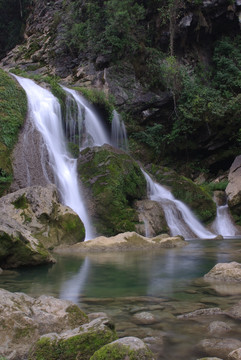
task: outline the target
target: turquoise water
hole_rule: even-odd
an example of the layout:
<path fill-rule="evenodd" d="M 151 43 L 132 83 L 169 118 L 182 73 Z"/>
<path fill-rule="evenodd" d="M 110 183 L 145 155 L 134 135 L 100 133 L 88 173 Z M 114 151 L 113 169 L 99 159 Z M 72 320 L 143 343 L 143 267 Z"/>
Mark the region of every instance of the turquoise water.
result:
<path fill-rule="evenodd" d="M 85 312 L 104 311 L 114 318 L 119 336 L 138 336 L 142 338 L 153 336 L 157 334 L 162 341 L 159 345 L 160 350 L 159 359 L 195 359 L 194 345 L 201 339 L 206 330 L 203 324 L 197 326 L 195 322 L 177 320 L 177 315 L 204 307 L 218 306 L 225 309 L 240 299 L 241 289 L 236 288 L 230 295 L 230 289 L 222 289 L 222 294 L 218 289 L 203 282 L 202 277 L 207 272 L 218 262 L 241 261 L 241 239 L 227 239 L 222 241 L 212 240 L 196 240 L 190 241 L 188 246 L 180 249 L 163 249 L 157 252 L 121 253 L 101 253 L 84 256 L 71 255 L 65 256 L 57 256 L 57 263 L 53 265 L 19 269 L 0 276 L 0 287 L 10 291 L 24 292 L 32 296 L 38 296 L 44 294 L 71 300 L 79 304 Z M 132 315 L 139 311 L 149 311 L 159 320 L 154 324 L 136 324 Z"/>

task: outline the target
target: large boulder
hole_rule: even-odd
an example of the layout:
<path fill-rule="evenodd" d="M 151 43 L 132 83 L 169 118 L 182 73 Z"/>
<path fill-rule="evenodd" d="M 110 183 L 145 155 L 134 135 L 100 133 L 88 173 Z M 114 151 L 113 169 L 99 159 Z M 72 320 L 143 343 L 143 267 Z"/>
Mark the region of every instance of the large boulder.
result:
<path fill-rule="evenodd" d="M 69 301 L 60 300 L 47 296 L 41 296 L 35 299 L 22 293 L 11 293 L 5 290 L 1 289 L 0 294 L 0 357 L 2 356 L 12 360 L 26 358 L 31 346 L 38 340 L 41 335 L 52 332 L 58 333 L 72 329 L 82 325 L 88 322 L 87 316 L 80 310 L 78 306 Z"/>
<path fill-rule="evenodd" d="M 165 214 L 160 204 L 155 201 L 149 200 L 140 200 L 135 202 L 135 207 L 138 213 L 139 223 L 136 227 L 137 232 L 142 235 L 149 237 L 153 237 L 159 234 L 164 233 L 169 233 L 169 229 L 166 221 Z"/>
<path fill-rule="evenodd" d="M 241 341 L 236 339 L 230 338 L 222 339 L 221 337 L 220 339 L 216 338 L 211 338 L 213 339 L 205 339 L 201 341 L 200 342 L 197 346 L 197 350 L 201 352 L 204 355 L 208 356 L 217 357 L 225 360 L 228 359 L 228 354 L 232 351 L 238 349 L 241 345 Z"/>
<path fill-rule="evenodd" d="M 236 262 L 232 262 L 230 263 L 219 263 L 214 266 L 204 277 L 205 280 L 212 281 L 223 282 L 236 283 L 240 283 L 241 281 L 241 264 L 240 264 Z"/>
<path fill-rule="evenodd" d="M 22 189 L 0 198 L 0 264 L 3 268 L 12 267 L 16 267 L 22 265 L 33 265 L 51 261 L 51 256 L 46 250 L 62 243 L 71 244 L 84 240 L 85 234 L 84 226 L 76 213 L 66 206 L 59 203 L 56 187 L 50 183 L 47 187 L 35 186 Z"/>
<path fill-rule="evenodd" d="M 90 213 L 91 213 L 94 225 L 99 234 L 110 236 L 127 231 L 134 231 L 136 223 L 138 223 L 138 217 L 134 205 L 135 200 L 142 199 L 146 193 L 146 181 L 137 163 L 127 154 L 108 145 L 104 145 L 100 147 L 88 148 L 82 151 L 78 160 L 78 170 L 80 179 L 86 190 L 88 197 L 87 201 L 91 199 Z"/>
<path fill-rule="evenodd" d="M 241 155 L 240 155 L 235 158 L 235 159 L 232 165 L 231 166 L 228 177 L 229 182 L 228 185 L 226 189 L 226 195 L 227 193 L 229 207 L 233 216 L 234 216 L 235 222 L 240 225 L 241 225 L 241 215 L 240 217 L 241 209 L 241 159 Z"/>
<path fill-rule="evenodd" d="M 171 191 L 175 198 L 187 204 L 200 220 L 205 223 L 209 223 L 215 219 L 216 213 L 216 204 L 208 193 L 198 185 L 191 180 L 183 176 L 181 176 L 174 171 L 168 168 L 150 165 L 147 170 L 154 175 L 156 179 L 161 185 L 165 185 L 169 187 Z"/>

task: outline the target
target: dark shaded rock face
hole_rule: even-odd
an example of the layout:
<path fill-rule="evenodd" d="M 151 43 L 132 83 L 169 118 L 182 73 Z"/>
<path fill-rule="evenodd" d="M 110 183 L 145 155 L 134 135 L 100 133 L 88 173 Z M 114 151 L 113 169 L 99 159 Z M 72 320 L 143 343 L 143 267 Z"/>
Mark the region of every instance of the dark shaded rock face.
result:
<path fill-rule="evenodd" d="M 239 225 L 241 225 L 241 219 L 240 215 L 241 209 L 241 183 L 240 179 L 241 173 L 241 155 L 240 155 L 235 158 L 235 159 L 232 165 L 231 166 L 228 177 L 229 182 L 227 187 L 226 190 L 225 189 L 228 199 L 228 204 L 232 214 L 234 216 L 235 222 Z"/>
<path fill-rule="evenodd" d="M 78 160 L 78 170 L 80 179 L 87 192 L 87 197 L 93 199 L 89 209 L 92 214 L 94 224 L 98 233 L 104 235 L 114 235 L 123 232 L 135 230 L 135 224 L 138 220 L 137 214 L 134 208 L 134 201 L 143 198 L 146 193 L 146 181 L 137 163 L 127 154 L 122 151 L 115 149 L 108 145 L 100 147 L 88 148 L 82 151 Z"/>

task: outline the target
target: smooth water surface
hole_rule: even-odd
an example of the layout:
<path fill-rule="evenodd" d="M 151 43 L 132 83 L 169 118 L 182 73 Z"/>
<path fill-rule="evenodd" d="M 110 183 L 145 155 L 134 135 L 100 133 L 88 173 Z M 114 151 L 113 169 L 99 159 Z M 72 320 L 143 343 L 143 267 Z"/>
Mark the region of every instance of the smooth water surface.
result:
<path fill-rule="evenodd" d="M 211 286 L 202 280 L 202 276 L 206 273 L 218 262 L 241 261 L 241 254 L 240 239 L 227 239 L 225 240 L 196 240 L 190 241 L 189 245 L 180 249 L 163 249 L 158 252 L 120 253 L 97 253 L 86 256 L 73 254 L 72 256 L 57 256 L 57 263 L 53 265 L 21 269 L 0 275 L 0 287 L 13 291 L 21 291 L 33 296 L 44 294 L 71 300 L 79 304 L 86 313 L 104 311 L 112 317 L 116 325 L 119 336 L 137 336 L 141 338 L 155 337 L 161 340 L 157 347 L 158 359 L 196 359 L 195 344 L 206 336 L 208 323 L 213 320 L 209 319 L 194 321 L 177 319 L 177 315 L 205 307 L 219 307 L 226 309 L 241 298 L 241 286 Z M 151 313 L 159 320 L 153 324 L 137 324 L 134 318 L 135 313 L 146 311 Z M 235 336 L 240 337 L 240 324 L 236 324 L 234 320 L 228 320 L 233 328 Z M 221 318 L 217 320 L 225 320 Z"/>

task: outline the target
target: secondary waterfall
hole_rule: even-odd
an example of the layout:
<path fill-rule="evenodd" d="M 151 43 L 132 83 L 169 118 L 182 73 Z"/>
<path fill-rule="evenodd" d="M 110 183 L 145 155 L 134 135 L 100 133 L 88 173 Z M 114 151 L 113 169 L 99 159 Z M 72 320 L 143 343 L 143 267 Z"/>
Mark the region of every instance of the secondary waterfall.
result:
<path fill-rule="evenodd" d="M 206 229 L 196 218 L 185 204 L 178 200 L 174 198 L 170 191 L 165 188 L 157 183 L 154 182 L 151 178 L 146 172 L 142 170 L 147 182 L 147 186 L 149 197 L 150 199 L 158 202 L 161 204 L 165 214 L 166 220 L 171 232 L 171 236 L 177 235 L 181 235 L 187 238 L 191 238 L 195 237 L 202 238 L 206 239 L 215 237 L 215 235 Z"/>
<path fill-rule="evenodd" d="M 238 235 L 238 232 L 231 219 L 229 212 L 228 204 L 220 206 L 217 206 L 217 213 L 216 218 L 213 224 L 213 229 L 217 235 L 218 234 L 219 234 L 223 236 L 233 236 Z"/>
<path fill-rule="evenodd" d="M 83 222 L 85 227 L 86 235 L 86 239 L 92 239 L 92 228 L 86 211 L 78 184 L 77 167 L 77 160 L 70 157 L 66 146 L 66 142 L 62 125 L 61 109 L 58 100 L 53 96 L 51 92 L 39 86 L 34 82 L 32 80 L 16 76 L 16 78 L 27 94 L 29 111 L 29 115 L 38 131 L 41 133 L 48 151 L 50 161 L 56 180 L 56 184 L 62 197 L 64 203 L 75 211 Z"/>
<path fill-rule="evenodd" d="M 113 112 L 112 122 L 111 133 L 111 141 L 113 146 L 117 148 L 119 148 L 125 151 L 128 151 L 128 143 L 126 130 L 125 125 L 122 119 L 121 118 L 120 113 L 119 115 L 115 109 Z"/>
<path fill-rule="evenodd" d="M 111 141 L 98 115 L 91 104 L 84 98 L 78 93 L 74 90 L 62 86 L 67 95 L 66 108 L 66 132 L 68 136 L 69 140 L 79 145 L 80 150 L 86 147 L 90 146 L 100 146 L 104 144 L 111 144 Z"/>

